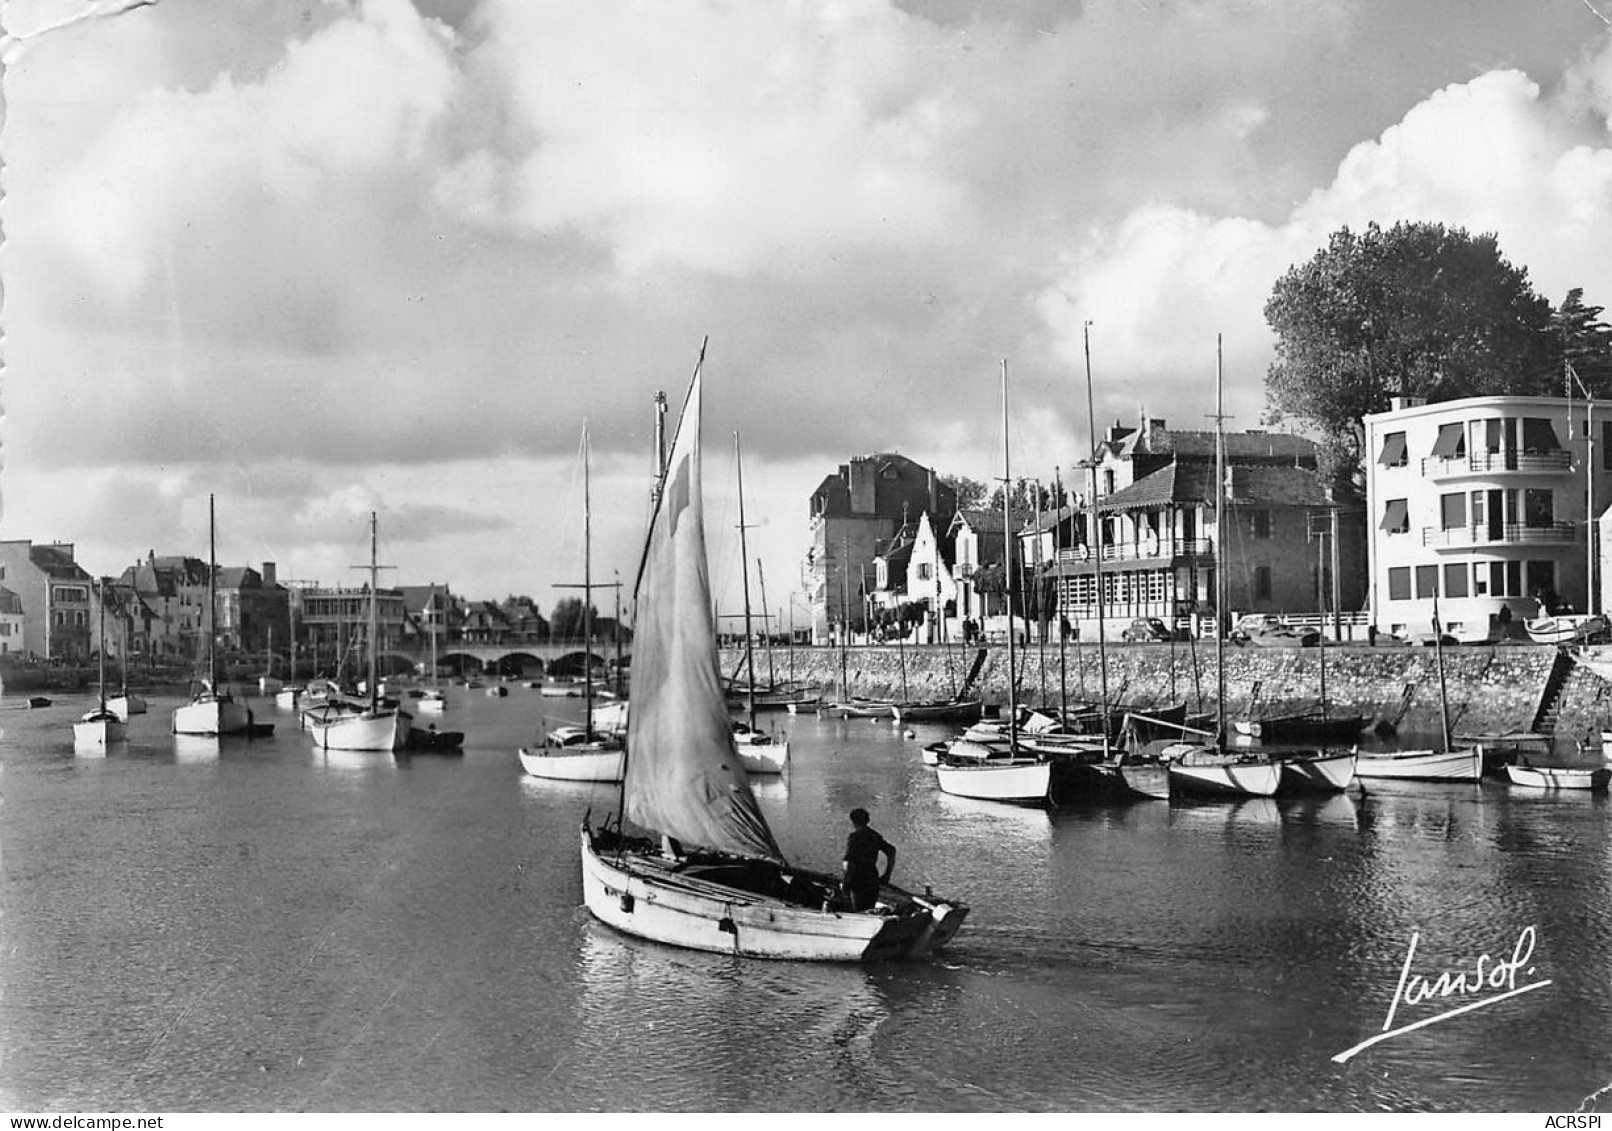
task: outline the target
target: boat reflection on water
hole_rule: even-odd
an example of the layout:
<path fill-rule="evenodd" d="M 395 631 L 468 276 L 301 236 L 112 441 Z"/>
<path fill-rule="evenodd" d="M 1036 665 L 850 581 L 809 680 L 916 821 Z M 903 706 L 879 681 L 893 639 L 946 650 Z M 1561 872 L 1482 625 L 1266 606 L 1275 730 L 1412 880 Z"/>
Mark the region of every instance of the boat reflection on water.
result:
<path fill-rule="evenodd" d="M 1219 824 L 1229 826 L 1279 826 L 1282 822 L 1282 810 L 1275 798 L 1255 797 L 1228 802 L 1208 800 L 1171 804 L 1169 812 L 1171 825 L 1196 826 Z"/>
<path fill-rule="evenodd" d="M 312 763 L 329 770 L 346 773 L 394 772 L 397 768 L 397 758 L 392 751 L 365 751 L 328 749 L 313 747 L 310 751 Z"/>
<path fill-rule="evenodd" d="M 1051 815 L 1046 808 L 1010 805 L 936 791 L 934 799 L 937 812 L 937 828 L 944 830 L 946 841 L 960 849 L 972 844 L 987 849 L 1021 847 L 1050 840 L 1053 823 Z"/>
<path fill-rule="evenodd" d="M 217 761 L 220 755 L 220 739 L 216 736 L 205 735 L 173 734 L 173 749 L 177 761 L 187 762 Z"/>
<path fill-rule="evenodd" d="M 579 915 L 577 1028 L 570 1039 L 570 1056 L 583 1062 L 608 1063 L 617 1058 L 630 1033 L 676 1033 L 676 1040 L 637 1043 L 631 1074 L 636 1081 L 655 1081 L 654 1109 L 669 1111 L 771 1110 L 776 1111 L 845 1110 L 866 1104 L 853 1098 L 875 1083 L 912 1103 L 918 1091 L 904 1067 L 887 1061 L 911 1054 L 891 1031 L 902 1031 L 898 995 L 908 991 L 907 979 L 936 977 L 932 968 L 915 975 L 908 966 L 896 977 L 877 965 L 799 962 L 779 963 L 670 947 L 622 934 L 601 922 Z"/>

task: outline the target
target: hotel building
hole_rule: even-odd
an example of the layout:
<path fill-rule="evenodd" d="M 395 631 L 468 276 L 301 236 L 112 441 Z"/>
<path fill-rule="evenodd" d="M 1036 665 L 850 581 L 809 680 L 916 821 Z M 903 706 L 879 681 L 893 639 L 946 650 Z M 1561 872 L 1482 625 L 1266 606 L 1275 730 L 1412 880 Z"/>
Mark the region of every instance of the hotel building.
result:
<path fill-rule="evenodd" d="M 1612 413 L 1602 422 L 1584 402 L 1550 397 L 1489 396 L 1428 404 L 1419 398 L 1393 398 L 1390 411 L 1364 416 L 1371 617 L 1378 632 L 1414 637 L 1431 633 L 1435 594 L 1444 631 L 1465 642 L 1498 637 L 1502 607 L 1518 622 L 1552 611 L 1590 612 L 1593 544 L 1590 519 L 1608 504 Z"/>

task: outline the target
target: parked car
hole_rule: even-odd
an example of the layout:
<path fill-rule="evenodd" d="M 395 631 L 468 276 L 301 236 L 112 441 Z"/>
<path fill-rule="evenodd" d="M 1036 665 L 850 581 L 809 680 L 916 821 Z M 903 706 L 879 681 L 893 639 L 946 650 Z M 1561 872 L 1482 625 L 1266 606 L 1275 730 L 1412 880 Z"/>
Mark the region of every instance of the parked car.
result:
<path fill-rule="evenodd" d="M 1227 637 L 1235 643 L 1269 647 L 1314 647 L 1320 643 L 1320 633 L 1318 629 L 1307 626 L 1292 626 L 1284 624 L 1273 614 L 1248 614 L 1240 617 Z"/>
<path fill-rule="evenodd" d="M 1135 643 L 1169 641 L 1174 636 L 1168 626 L 1159 618 L 1139 618 L 1132 621 L 1121 633 L 1124 642 Z"/>

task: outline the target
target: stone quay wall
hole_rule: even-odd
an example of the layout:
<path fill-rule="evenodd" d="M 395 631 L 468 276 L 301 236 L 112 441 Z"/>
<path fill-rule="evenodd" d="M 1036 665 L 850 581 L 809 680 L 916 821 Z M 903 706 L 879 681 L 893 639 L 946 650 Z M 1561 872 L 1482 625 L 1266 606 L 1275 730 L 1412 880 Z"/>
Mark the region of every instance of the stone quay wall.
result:
<path fill-rule="evenodd" d="M 1442 722 L 1435 649 L 1426 647 L 1345 645 L 1318 650 L 1226 645 L 1226 710 L 1233 717 L 1247 710 L 1257 683 L 1261 702 L 1274 711 L 1312 706 L 1319 698 L 1323 661 L 1329 711 L 1376 720 L 1398 716 L 1407 685 L 1415 685 L 1409 708 L 1399 725 L 1402 732 L 1437 733 Z M 1559 650 L 1550 646 L 1511 644 L 1500 646 L 1457 646 L 1442 650 L 1451 729 L 1459 733 L 1493 733 L 1528 730 L 1543 695 Z M 840 653 L 834 648 L 794 648 L 792 663 L 796 682 L 822 687 L 829 698 L 846 693 L 874 697 L 944 698 L 952 695 L 965 676 L 979 646 L 872 646 L 850 647 L 846 652 L 846 688 L 840 688 Z M 1110 645 L 1107 650 L 1107 679 L 1111 701 L 1132 706 L 1161 705 L 1185 701 L 1191 710 L 1214 711 L 1217 688 L 1215 646 L 1199 643 L 1194 651 L 1183 644 Z M 1066 647 L 1061 663 L 1057 644 L 1020 648 L 1016 656 L 1021 703 L 1060 703 L 1060 675 L 1071 704 L 1100 698 L 1099 656 L 1095 646 Z M 1557 735 L 1579 735 L 1612 722 L 1611 687 L 1586 669 L 1573 667 L 1561 694 Z M 1006 645 L 990 645 L 975 691 L 988 705 L 1007 703 L 1008 657 Z M 780 681 L 789 677 L 790 663 L 775 652 L 772 669 Z M 741 652 L 723 651 L 723 671 L 737 671 Z M 758 655 L 756 669 L 764 675 L 768 664 Z"/>

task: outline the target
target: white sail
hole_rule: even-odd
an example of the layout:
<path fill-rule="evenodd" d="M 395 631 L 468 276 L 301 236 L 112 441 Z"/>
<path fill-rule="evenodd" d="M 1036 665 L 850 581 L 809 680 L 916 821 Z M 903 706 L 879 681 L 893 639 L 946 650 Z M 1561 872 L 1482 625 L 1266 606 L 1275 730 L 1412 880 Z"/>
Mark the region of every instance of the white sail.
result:
<path fill-rule="evenodd" d="M 679 422 L 638 579 L 632 710 L 629 718 L 624 800 L 626 817 L 637 825 L 669 835 L 687 844 L 776 859 L 783 858 L 753 795 L 735 749 L 715 643 L 704 532 L 700 446 L 701 374 L 697 371 Z"/>

